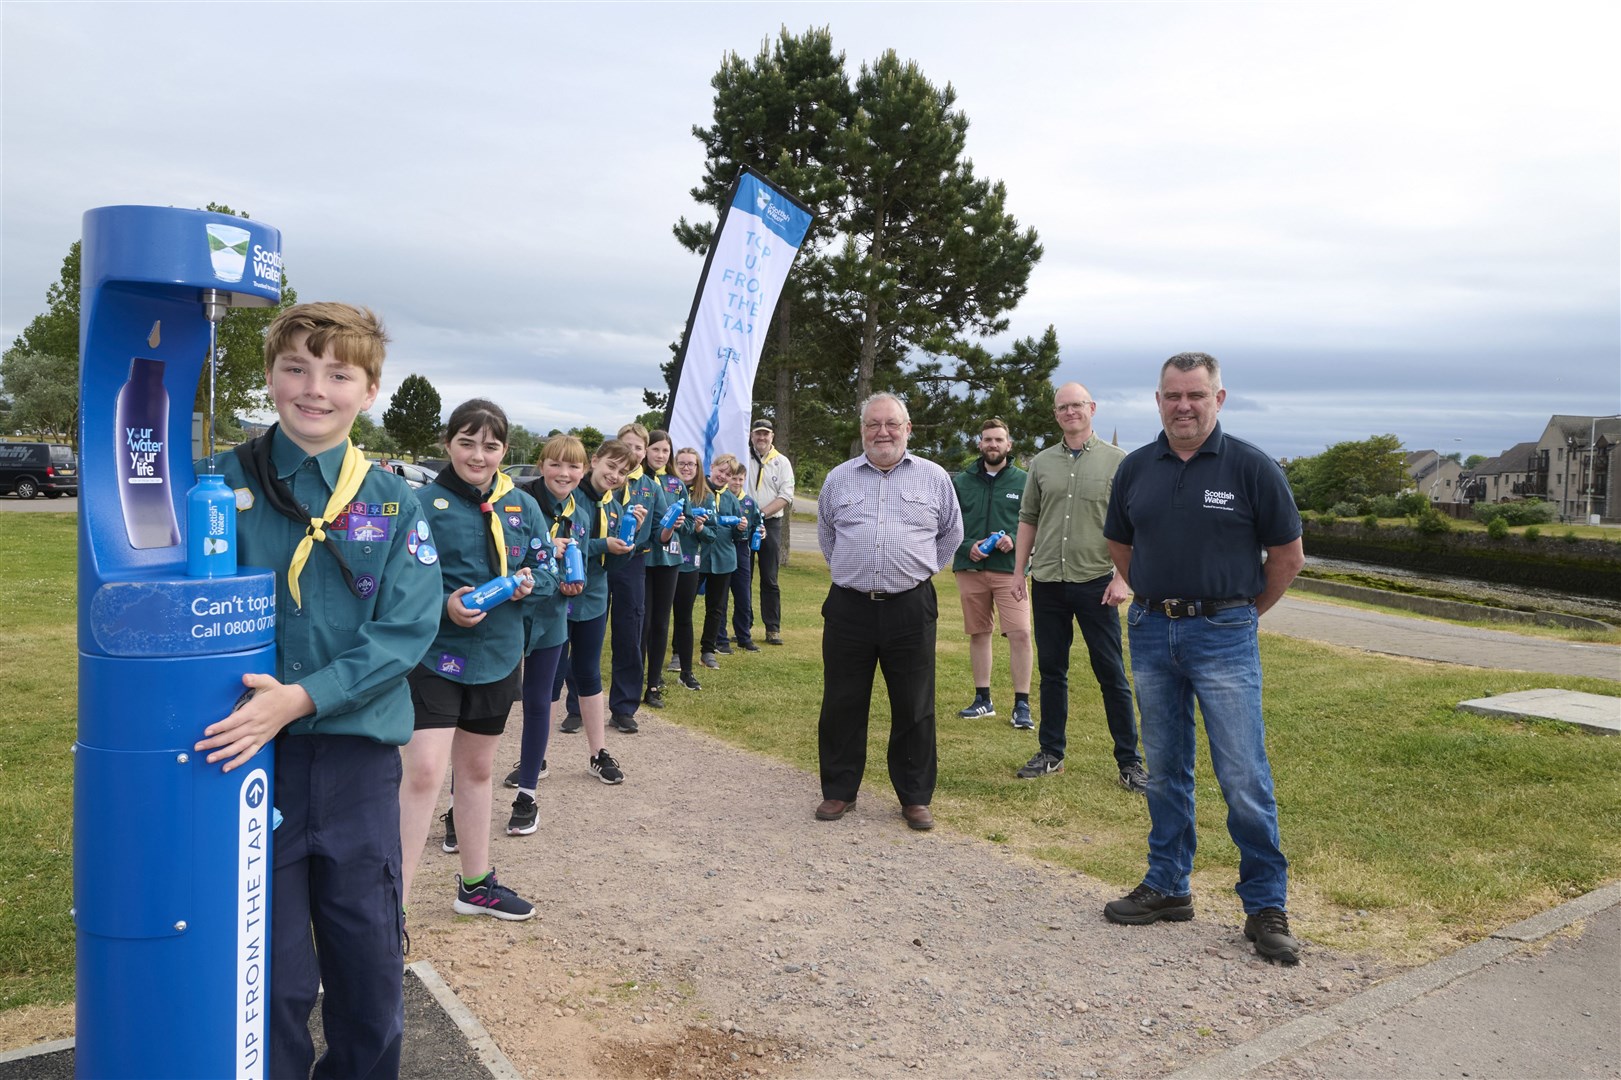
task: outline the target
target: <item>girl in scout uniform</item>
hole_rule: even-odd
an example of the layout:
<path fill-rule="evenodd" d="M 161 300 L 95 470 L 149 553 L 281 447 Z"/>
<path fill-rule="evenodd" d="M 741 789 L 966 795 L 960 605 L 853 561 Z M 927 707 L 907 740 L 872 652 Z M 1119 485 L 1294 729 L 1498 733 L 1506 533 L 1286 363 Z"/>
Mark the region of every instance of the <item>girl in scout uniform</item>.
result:
<path fill-rule="evenodd" d="M 645 469 L 658 485 L 661 500 L 652 512 L 656 514 L 646 561 L 646 600 L 644 624 L 644 661 L 646 665 L 647 689 L 642 701 L 653 708 L 664 708 L 663 687 L 664 662 L 669 643 L 670 624 L 681 559 L 680 543 L 673 529 L 662 529 L 661 524 L 665 511 L 678 498 L 684 497 L 685 487 L 670 473 L 671 441 L 668 431 L 656 430 L 650 433 L 645 459 Z"/>
<path fill-rule="evenodd" d="M 561 698 L 566 680 L 571 678 L 580 703 L 580 714 L 589 749 L 588 770 L 606 785 L 622 784 L 625 774 L 605 747 L 605 703 L 601 674 L 601 652 L 607 624 L 609 564 L 626 561 L 636 549 L 618 538 L 621 514 L 631 512 L 644 521 L 647 508 L 636 505 L 628 511 L 612 498 L 612 492 L 622 485 L 634 462 L 634 455 L 622 441 L 609 438 L 593 454 L 589 469 L 570 497 L 576 502 L 576 513 L 585 515 L 585 531 L 574 536 L 583 548 L 586 576 L 584 589 L 568 603 L 568 639 L 553 687 L 553 701 Z"/>
<path fill-rule="evenodd" d="M 454 908 L 458 914 L 486 914 L 509 921 L 532 918 L 535 907 L 498 881 L 489 858 L 492 767 L 497 744 L 520 686 L 519 664 L 525 643 L 524 602 L 532 591 L 539 550 L 531 541 L 546 543 L 539 506 L 498 468 L 507 450 L 508 419 L 495 403 L 476 398 L 457 407 L 448 421 L 444 445 L 451 465 L 421 492 L 424 513 L 413 542 L 435 549 L 442 569 L 444 596 L 438 636 L 409 678 L 416 730 L 402 753 L 404 775 L 399 796 L 404 892 L 407 898 L 448 763 L 454 766 L 455 790 L 464 811 L 458 841 L 461 865 Z M 463 606 L 462 597 L 493 578 L 518 574 L 522 582 L 509 598 L 485 612 Z"/>
<path fill-rule="evenodd" d="M 681 496 L 687 500 L 688 511 L 675 524 L 674 532 L 679 541 L 681 559 L 673 608 L 675 653 L 680 673 L 679 682 L 687 689 L 697 691 L 702 687 L 693 674 L 692 655 L 693 643 L 693 609 L 701 580 L 700 565 L 706 556 L 704 550 L 713 534 L 712 527 L 689 511 L 710 502 L 708 486 L 702 474 L 698 452 L 692 448 L 681 448 L 675 455 L 675 474 L 684 487 Z"/>
<path fill-rule="evenodd" d="M 534 596 L 526 616 L 526 652 L 522 678 L 523 724 L 519 763 L 505 781 L 508 787 L 518 788 L 507 830 L 509 835 L 530 835 L 537 829 L 538 811 L 534 797 L 537 782 L 548 775 L 547 756 L 555 679 L 569 637 L 568 606 L 584 589 L 584 583 L 561 582 L 564 548 L 589 533 L 589 524 L 573 494 L 584 474 L 587 458 L 582 442 L 574 436 L 558 435 L 547 441 L 539 455 L 540 477 L 524 486 L 539 506 L 555 574 L 539 572 Z"/>
<path fill-rule="evenodd" d="M 722 453 L 711 465 L 712 486 L 704 505 L 712 512 L 704 535 L 708 538 L 701 570 L 705 584 L 706 610 L 701 637 L 702 664 L 707 667 L 719 669 L 716 651 L 716 636 L 723 628 L 731 578 L 737 567 L 737 554 L 733 539 L 747 535 L 747 517 L 739 500 L 729 489 L 733 471 L 742 468 L 734 455 Z M 740 519 L 736 526 L 727 529 L 719 524 L 719 516 L 731 516 Z"/>

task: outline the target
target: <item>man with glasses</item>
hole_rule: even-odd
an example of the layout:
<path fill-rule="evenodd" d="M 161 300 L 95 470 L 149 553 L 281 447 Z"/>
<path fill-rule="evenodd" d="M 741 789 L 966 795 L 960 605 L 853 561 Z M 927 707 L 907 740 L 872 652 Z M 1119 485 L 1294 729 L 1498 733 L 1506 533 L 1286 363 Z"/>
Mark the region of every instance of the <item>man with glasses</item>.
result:
<path fill-rule="evenodd" d="M 865 769 L 868 725 L 875 670 L 881 666 L 890 700 L 891 724 L 887 758 L 889 777 L 899 799 L 903 818 L 912 830 L 929 830 L 934 824 L 930 807 L 937 774 L 935 731 L 935 660 L 937 601 L 931 578 L 948 563 L 963 537 L 963 524 L 951 479 L 941 467 L 906 452 L 911 426 L 906 407 L 894 394 L 876 393 L 862 404 L 861 417 L 862 454 L 830 470 L 818 500 L 818 539 L 833 581 L 822 610 L 824 691 L 818 730 L 822 802 L 814 812 L 817 820 L 838 820 L 854 806 Z"/>
<path fill-rule="evenodd" d="M 1195 699 L 1202 715 L 1213 769 L 1228 808 L 1227 829 L 1240 854 L 1237 891 L 1247 917 L 1243 932 L 1261 956 L 1285 964 L 1298 964 L 1300 948 L 1287 919 L 1287 861 L 1281 852 L 1277 808 L 1265 743 L 1257 630 L 1259 617 L 1281 597 L 1304 563 L 1301 520 L 1281 468 L 1259 447 L 1225 434 L 1216 419 L 1225 398 L 1217 360 L 1205 353 L 1181 353 L 1162 364 L 1156 399 L 1164 430 L 1156 441 L 1127 455 L 1117 474 L 1104 530 L 1119 581 L 1129 582 L 1136 596 L 1127 613 L 1133 673 L 1142 714 L 1144 744 L 1155 772 L 1146 795 L 1150 818 L 1147 874 L 1133 892 L 1104 906 L 1108 921 L 1132 925 L 1193 918 L 1190 880 L 1195 844 L 1194 791 Z"/>
<path fill-rule="evenodd" d="M 1063 438 L 1033 457 L 1020 511 L 1014 562 L 1016 586 L 1022 596 L 1028 568 L 1034 636 L 1040 677 L 1038 751 L 1016 774 L 1021 779 L 1034 779 L 1064 771 L 1068 709 L 1068 674 L 1074 626 L 1078 622 L 1101 694 L 1121 786 L 1132 793 L 1146 793 L 1148 780 L 1138 748 L 1137 722 L 1124 665 L 1118 605 L 1129 595 L 1125 579 L 1115 574 L 1102 530 L 1114 477 L 1125 452 L 1099 439 L 1091 424 L 1097 405 L 1083 385 L 1071 381 L 1057 388 L 1054 411 Z"/>
<path fill-rule="evenodd" d="M 961 603 L 975 689 L 975 699 L 957 715 L 965 719 L 996 716 L 990 688 L 993 657 L 993 615 L 1000 620 L 1002 633 L 1009 642 L 1014 701 L 1010 722 L 1015 729 L 1033 730 L 1029 700 L 1032 665 L 1029 600 L 1012 571 L 1019 507 L 1028 474 L 1010 461 L 1011 438 L 1005 421 L 995 417 L 984 421 L 979 439 L 980 459 L 952 478 L 964 520 L 965 537 L 952 563 Z M 988 551 L 982 549 L 997 534 Z"/>

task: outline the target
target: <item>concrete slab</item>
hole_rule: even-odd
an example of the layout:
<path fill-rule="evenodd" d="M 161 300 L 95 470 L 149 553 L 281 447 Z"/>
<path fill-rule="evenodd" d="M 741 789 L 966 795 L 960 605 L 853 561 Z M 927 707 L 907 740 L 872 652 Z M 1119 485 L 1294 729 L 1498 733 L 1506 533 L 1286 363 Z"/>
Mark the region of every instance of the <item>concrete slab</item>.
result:
<path fill-rule="evenodd" d="M 1616 697 L 1556 689 L 1535 689 L 1462 702 L 1456 707 L 1460 710 L 1490 716 L 1499 716 L 1520 719 L 1551 719 L 1577 725 L 1594 732 L 1611 735 L 1621 734 L 1621 697 Z"/>

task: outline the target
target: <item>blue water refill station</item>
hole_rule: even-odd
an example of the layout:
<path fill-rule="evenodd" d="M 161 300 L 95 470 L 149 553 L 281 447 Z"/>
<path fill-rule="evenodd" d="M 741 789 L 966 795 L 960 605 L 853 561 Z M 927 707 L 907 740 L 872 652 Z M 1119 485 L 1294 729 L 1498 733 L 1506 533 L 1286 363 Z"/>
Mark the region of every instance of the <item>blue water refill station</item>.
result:
<path fill-rule="evenodd" d="M 191 750 L 206 725 L 227 715 L 242 692 L 245 672 L 275 673 L 275 577 L 271 569 L 235 568 L 233 496 L 216 481 L 198 487 L 227 497 L 187 525 L 186 495 L 197 483 L 191 454 L 192 402 L 214 349 L 215 327 L 231 307 L 275 305 L 281 293 L 280 233 L 262 223 L 218 214 L 159 207 L 117 206 L 90 210 L 83 218 L 78 586 L 78 738 L 75 744 L 74 909 L 77 932 L 76 1070 L 79 1077 L 176 1078 L 260 1077 L 265 1073 L 273 755 L 269 747 L 228 775 Z"/>

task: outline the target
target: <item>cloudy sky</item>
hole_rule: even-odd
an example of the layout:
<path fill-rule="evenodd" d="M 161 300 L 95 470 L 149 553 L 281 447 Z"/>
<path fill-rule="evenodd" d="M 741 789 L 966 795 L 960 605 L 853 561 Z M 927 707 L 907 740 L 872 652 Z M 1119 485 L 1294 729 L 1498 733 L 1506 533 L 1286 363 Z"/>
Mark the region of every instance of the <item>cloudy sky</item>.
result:
<path fill-rule="evenodd" d="M 449 406 L 476 394 L 494 397 L 527 427 L 612 426 L 636 414 L 686 316 L 701 264 L 672 240 L 672 222 L 704 213 L 689 198 L 703 161 L 690 127 L 711 122 L 711 77 L 729 50 L 752 56 L 777 29 L 829 25 L 851 73 L 889 47 L 959 93 L 977 172 L 1006 182 L 1011 212 L 1038 231 L 1046 252 L 1000 346 L 1055 325 L 1064 351 L 1060 376 L 1084 380 L 1100 403 L 1098 428 L 1135 447 L 1158 433 L 1151 392 L 1159 362 L 1184 348 L 1213 352 L 1225 365 L 1228 428 L 1285 457 L 1389 430 L 1413 447 L 1490 454 L 1540 434 L 1549 414 L 1621 411 L 1621 69 L 1613 54 L 1621 19 L 1615 4 L 1408 3 L 993 4 L 3 4 L 3 159 L 0 334 L 7 344 L 38 311 L 88 208 L 106 204 L 231 205 L 281 229 L 288 277 L 303 299 L 343 299 L 377 308 L 394 336 L 377 412 L 407 373 L 427 375 Z"/>

